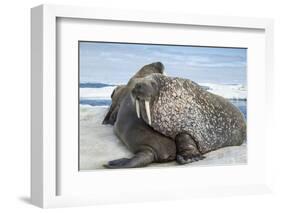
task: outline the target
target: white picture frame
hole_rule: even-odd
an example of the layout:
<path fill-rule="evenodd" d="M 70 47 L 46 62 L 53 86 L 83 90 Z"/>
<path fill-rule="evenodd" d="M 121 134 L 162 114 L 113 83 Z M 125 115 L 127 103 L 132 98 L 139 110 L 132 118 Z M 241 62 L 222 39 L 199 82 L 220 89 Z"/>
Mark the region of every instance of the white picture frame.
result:
<path fill-rule="evenodd" d="M 217 28 L 230 30 L 255 30 L 263 32 L 262 43 L 263 41 L 262 66 L 260 76 L 265 76 L 265 79 L 252 80 L 252 88 L 261 82 L 263 86 L 258 89 L 264 96 L 260 99 L 262 105 L 258 110 L 271 111 L 273 103 L 271 92 L 273 88 L 273 21 L 269 19 L 246 18 L 236 17 L 223 17 L 196 15 L 156 13 L 145 11 L 128 11 L 66 6 L 42 5 L 31 9 L 31 54 L 32 60 L 31 65 L 31 95 L 32 99 L 31 106 L 31 187 L 31 199 L 32 203 L 43 208 L 65 206 L 88 205 L 101 203 L 134 202 L 145 200 L 159 200 L 185 198 L 197 196 L 212 196 L 237 195 L 270 192 L 271 181 L 270 150 L 268 146 L 270 135 L 272 114 L 263 115 L 261 122 L 266 125 L 262 147 L 267 148 L 267 152 L 262 154 L 263 160 L 259 167 L 253 161 L 253 175 L 262 174 L 262 177 L 257 178 L 251 182 L 252 178 L 248 173 L 252 171 L 250 167 L 237 167 L 230 169 L 226 167 L 201 169 L 203 173 L 196 168 L 192 168 L 193 180 L 199 179 L 200 174 L 207 174 L 215 171 L 219 174 L 224 171 L 230 174 L 237 172 L 244 172 L 247 178 L 232 183 L 226 182 L 212 183 L 199 186 L 199 181 L 191 185 L 178 185 L 183 183 L 183 177 L 188 174 L 182 169 L 163 168 L 155 170 L 151 169 L 121 170 L 112 172 L 109 178 L 108 171 L 98 171 L 94 173 L 82 173 L 82 180 L 90 181 L 93 177 L 102 181 L 119 180 L 124 184 L 128 183 L 125 189 L 117 188 L 111 192 L 95 185 L 88 187 L 73 184 L 73 190 L 78 192 L 80 187 L 85 189 L 80 192 L 61 194 L 59 188 L 62 180 L 59 176 L 62 168 L 58 164 L 59 155 L 57 141 L 58 134 L 57 129 L 57 106 L 58 102 L 57 89 L 60 83 L 57 79 L 57 22 L 59 18 L 69 19 L 111 21 L 118 21 L 122 26 L 122 22 L 145 23 L 170 27 L 175 26 L 197 26 L 209 28 Z M 134 188 L 135 182 L 121 179 L 127 173 L 130 179 L 141 177 L 144 182 Z M 149 194 L 144 193 L 149 189 L 145 185 L 156 177 L 159 183 L 154 183 Z M 168 179 L 180 183 L 175 185 L 166 183 Z M 86 193 L 87 188 L 91 190 L 96 190 L 94 194 Z M 260 129 L 250 128 L 252 132 Z M 261 147 L 255 153 L 261 153 Z M 71 187 L 72 181 L 66 186 Z M 110 189 L 115 185 L 109 184 Z M 255 93 L 249 93 L 250 97 Z M 212 176 L 215 180 L 218 176 Z M 162 176 L 166 172 L 166 177 Z M 160 177 L 164 178 L 161 182 Z M 165 184 L 166 188 L 161 187 Z"/>

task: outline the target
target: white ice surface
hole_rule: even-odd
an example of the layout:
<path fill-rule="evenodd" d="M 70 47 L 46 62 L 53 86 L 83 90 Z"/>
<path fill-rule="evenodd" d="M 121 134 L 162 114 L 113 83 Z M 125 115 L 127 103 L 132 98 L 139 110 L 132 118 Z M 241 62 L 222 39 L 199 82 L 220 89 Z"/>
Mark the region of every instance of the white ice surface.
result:
<path fill-rule="evenodd" d="M 115 88 L 115 86 L 107 86 L 109 87 L 93 88 L 80 88 L 80 99 L 110 99 L 111 94 L 112 92 Z"/>
<path fill-rule="evenodd" d="M 130 157 L 133 155 L 125 146 L 115 135 L 113 132 L 113 127 L 110 125 L 101 125 L 102 121 L 108 109 L 107 107 L 95 107 L 84 105 L 80 105 L 80 170 L 86 170 L 101 169 L 103 164 L 107 163 L 108 161 L 113 160 L 120 158 L 126 157 Z M 222 165 L 245 164 L 247 160 L 246 156 L 247 148 L 246 144 L 242 144 L 244 145 L 233 147 L 228 147 L 217 150 L 206 154 L 206 158 L 200 161 L 185 165 L 183 165 L 187 167 L 191 166 L 212 165 L 210 166 L 218 165 Z M 176 162 L 174 161 L 169 163 L 155 163 L 149 166 L 177 166 Z"/>
<path fill-rule="evenodd" d="M 247 88 L 244 86 L 240 84 L 236 84 L 232 85 L 228 84 L 220 84 L 204 83 L 200 83 L 201 86 L 204 86 L 208 88 L 207 91 L 221 96 L 228 99 L 247 99 Z"/>

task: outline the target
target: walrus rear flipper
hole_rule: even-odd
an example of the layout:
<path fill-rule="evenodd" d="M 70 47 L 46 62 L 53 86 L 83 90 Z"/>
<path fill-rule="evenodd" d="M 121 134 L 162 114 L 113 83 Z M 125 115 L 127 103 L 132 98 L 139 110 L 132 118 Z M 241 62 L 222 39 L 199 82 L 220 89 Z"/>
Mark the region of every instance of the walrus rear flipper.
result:
<path fill-rule="evenodd" d="M 177 151 L 177 155 L 176 159 L 179 164 L 181 165 L 191 163 L 196 161 L 201 160 L 205 158 L 200 152 L 196 143 L 192 137 L 189 134 L 185 133 L 180 133 L 182 134 L 178 134 L 175 139 Z"/>
<path fill-rule="evenodd" d="M 129 168 L 133 168 L 142 167 L 146 166 L 151 163 L 154 162 L 154 156 L 152 152 L 148 151 L 142 151 L 144 152 L 140 152 L 136 153 L 134 157 L 130 158 L 123 158 L 107 162 L 109 163 L 105 165 L 103 166 L 110 169 Z"/>

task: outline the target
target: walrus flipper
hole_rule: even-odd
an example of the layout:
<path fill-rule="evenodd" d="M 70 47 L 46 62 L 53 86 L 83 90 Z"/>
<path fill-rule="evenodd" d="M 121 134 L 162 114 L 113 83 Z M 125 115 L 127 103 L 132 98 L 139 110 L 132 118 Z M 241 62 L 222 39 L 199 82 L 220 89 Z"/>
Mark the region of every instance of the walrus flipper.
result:
<path fill-rule="evenodd" d="M 152 152 L 148 151 L 142 151 L 144 152 L 140 152 L 136 153 L 134 157 L 130 158 L 123 158 L 107 162 L 109 163 L 105 165 L 103 166 L 110 169 L 129 168 L 133 168 L 142 167 L 146 166 L 151 163 L 154 162 L 154 156 Z"/>
<path fill-rule="evenodd" d="M 179 164 L 187 164 L 196 161 L 201 160 L 205 158 L 199 151 L 197 147 L 196 143 L 191 136 L 185 133 L 180 133 L 182 134 L 177 135 L 175 139 L 177 152 L 177 155 L 176 159 Z"/>

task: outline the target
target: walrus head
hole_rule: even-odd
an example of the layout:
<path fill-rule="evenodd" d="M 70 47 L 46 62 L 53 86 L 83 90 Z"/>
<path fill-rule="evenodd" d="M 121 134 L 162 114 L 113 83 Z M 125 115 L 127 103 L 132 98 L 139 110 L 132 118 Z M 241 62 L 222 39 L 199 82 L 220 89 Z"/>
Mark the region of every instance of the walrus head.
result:
<path fill-rule="evenodd" d="M 107 114 L 106 115 L 102 123 L 103 124 L 109 124 L 113 125 L 115 123 L 120 105 L 120 104 L 123 99 L 132 89 L 137 83 L 139 81 L 143 78 L 153 73 L 164 74 L 164 65 L 160 62 L 156 62 L 144 66 L 130 79 L 127 85 L 121 85 L 115 88 L 111 95 L 112 103 Z"/>
<path fill-rule="evenodd" d="M 147 76 L 153 73 L 155 73 L 164 74 L 165 76 L 164 69 L 164 65 L 160 62 L 153 62 L 155 63 L 148 64 L 142 67 L 130 80 L 137 78 L 142 78 Z"/>
<path fill-rule="evenodd" d="M 142 117 L 141 116 L 140 109 L 140 105 L 144 104 L 146 117 L 149 125 L 151 125 L 151 117 L 150 106 L 153 102 L 156 97 L 158 97 L 159 92 L 159 88 L 157 83 L 155 79 L 153 78 L 153 74 L 143 78 L 134 85 L 134 87 L 131 92 L 131 95 L 135 103 L 136 111 L 138 118 Z"/>

